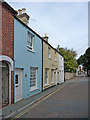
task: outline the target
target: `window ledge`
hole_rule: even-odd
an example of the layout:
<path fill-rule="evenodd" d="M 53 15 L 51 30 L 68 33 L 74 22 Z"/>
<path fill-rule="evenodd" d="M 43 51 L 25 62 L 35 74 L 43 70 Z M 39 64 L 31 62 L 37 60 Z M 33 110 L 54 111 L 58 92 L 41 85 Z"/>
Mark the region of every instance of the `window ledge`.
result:
<path fill-rule="evenodd" d="M 44 87 L 48 86 L 50 84 L 44 84 Z"/>
<path fill-rule="evenodd" d="M 51 84 L 54 84 L 54 82 L 51 82 Z"/>
<path fill-rule="evenodd" d="M 34 53 L 36 52 L 32 50 L 31 51 L 28 47 L 27 50 L 33 53 Z"/>
<path fill-rule="evenodd" d="M 57 60 L 54 61 L 57 62 Z"/>
<path fill-rule="evenodd" d="M 30 92 L 40 89 L 36 87 L 32 87 L 31 89 L 30 87 Z"/>
<path fill-rule="evenodd" d="M 51 57 L 47 58 L 51 60 Z"/>

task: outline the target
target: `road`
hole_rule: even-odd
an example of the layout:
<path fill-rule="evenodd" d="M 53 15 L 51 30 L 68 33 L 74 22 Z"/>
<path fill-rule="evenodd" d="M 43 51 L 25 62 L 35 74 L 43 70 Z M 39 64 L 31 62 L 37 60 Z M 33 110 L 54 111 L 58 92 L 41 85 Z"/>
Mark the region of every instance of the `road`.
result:
<path fill-rule="evenodd" d="M 63 87 L 57 90 L 52 94 L 48 96 L 45 98 L 44 98 L 40 101 L 36 103 L 32 106 L 31 107 L 24 110 L 16 116 L 13 117 L 18 118 L 88 118 L 88 78 L 86 77 L 77 77 L 71 80 L 69 80 L 65 82 Z"/>

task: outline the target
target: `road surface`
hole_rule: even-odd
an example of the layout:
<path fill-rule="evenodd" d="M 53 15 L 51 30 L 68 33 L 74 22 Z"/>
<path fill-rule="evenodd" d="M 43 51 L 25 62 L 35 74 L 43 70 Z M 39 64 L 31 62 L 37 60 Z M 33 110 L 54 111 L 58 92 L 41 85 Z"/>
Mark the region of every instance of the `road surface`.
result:
<path fill-rule="evenodd" d="M 49 95 L 45 98 L 44 98 L 40 101 L 36 103 L 30 107 L 24 110 L 20 113 L 13 117 L 18 118 L 88 118 L 88 78 L 86 77 L 75 77 L 74 79 L 66 81 L 63 86 L 62 88 L 61 86 L 61 88 L 57 90 L 53 93 Z"/>

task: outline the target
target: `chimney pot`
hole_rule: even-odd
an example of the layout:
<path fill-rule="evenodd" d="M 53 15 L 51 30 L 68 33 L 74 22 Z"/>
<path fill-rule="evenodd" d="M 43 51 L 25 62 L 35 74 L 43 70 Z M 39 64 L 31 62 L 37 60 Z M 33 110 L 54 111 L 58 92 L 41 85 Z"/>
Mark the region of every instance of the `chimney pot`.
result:
<path fill-rule="evenodd" d="M 21 15 L 22 11 L 23 10 L 19 9 L 18 10 L 19 15 Z"/>
<path fill-rule="evenodd" d="M 49 38 L 45 32 L 45 37 L 43 37 L 44 40 L 48 42 L 48 38 Z"/>
<path fill-rule="evenodd" d="M 26 12 L 26 8 L 22 8 L 22 13 L 25 13 Z"/>
<path fill-rule="evenodd" d="M 58 45 L 57 49 L 59 53 L 59 51 L 60 45 Z"/>

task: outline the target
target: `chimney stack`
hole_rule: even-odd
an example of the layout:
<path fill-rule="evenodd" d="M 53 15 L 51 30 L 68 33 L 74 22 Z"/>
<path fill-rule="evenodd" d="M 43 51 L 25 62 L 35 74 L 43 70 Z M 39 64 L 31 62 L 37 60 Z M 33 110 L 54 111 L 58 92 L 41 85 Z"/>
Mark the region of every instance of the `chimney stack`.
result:
<path fill-rule="evenodd" d="M 26 13 L 26 8 L 22 8 L 22 10 L 20 9 L 19 8 L 17 17 L 23 22 L 27 25 L 28 25 L 30 16 Z"/>
<path fill-rule="evenodd" d="M 43 36 L 43 39 L 47 42 L 48 42 L 48 38 L 49 38 L 46 33 L 44 38 Z"/>
<path fill-rule="evenodd" d="M 60 45 L 58 45 L 57 50 L 59 52 Z"/>

